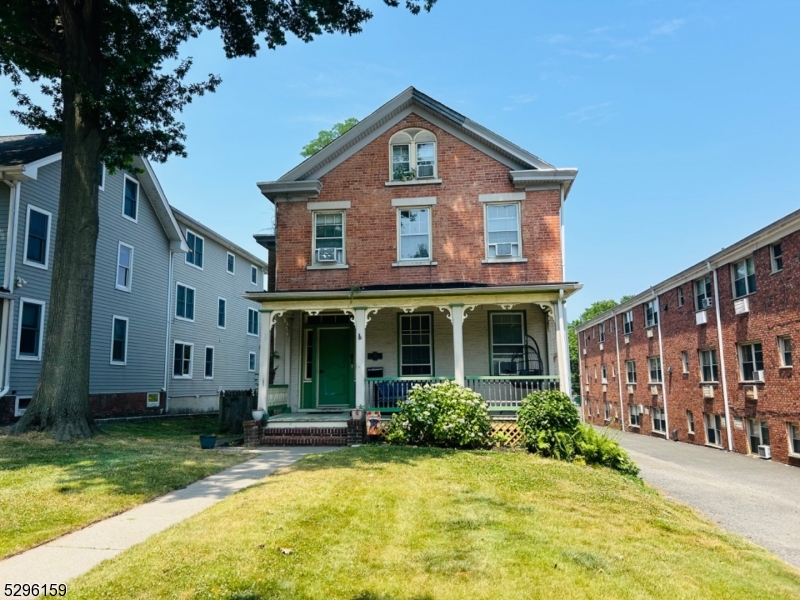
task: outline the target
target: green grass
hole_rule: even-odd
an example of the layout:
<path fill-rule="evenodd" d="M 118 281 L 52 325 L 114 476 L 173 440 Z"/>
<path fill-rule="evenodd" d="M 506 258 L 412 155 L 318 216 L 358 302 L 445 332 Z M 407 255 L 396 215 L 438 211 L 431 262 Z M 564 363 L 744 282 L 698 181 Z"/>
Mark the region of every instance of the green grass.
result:
<path fill-rule="evenodd" d="M 110 424 L 104 427 L 105 435 L 98 435 L 90 440 L 58 445 L 47 435 L 34 433 L 18 437 L 0 436 L 0 558 L 16 553 L 130 508 L 247 459 L 247 455 L 239 450 L 200 450 L 198 435 L 216 429 L 216 419 L 203 417 Z"/>
<path fill-rule="evenodd" d="M 434 600 L 553 598 L 573 599 L 706 598 L 800 598 L 800 572 L 750 542 L 722 531 L 687 508 L 666 500 L 651 489 L 608 470 L 549 461 L 525 453 L 465 452 L 415 448 L 363 447 L 307 458 L 130 550 L 70 583 L 70 598 L 202 599 L 255 600 L 261 599 Z"/>

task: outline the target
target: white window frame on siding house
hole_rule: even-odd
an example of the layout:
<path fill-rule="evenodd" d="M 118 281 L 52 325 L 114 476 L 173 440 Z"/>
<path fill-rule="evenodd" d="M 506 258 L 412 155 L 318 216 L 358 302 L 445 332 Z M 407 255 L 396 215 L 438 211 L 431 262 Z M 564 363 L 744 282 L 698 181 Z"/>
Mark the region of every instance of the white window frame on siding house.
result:
<path fill-rule="evenodd" d="M 176 282 L 175 309 L 175 318 L 182 321 L 193 322 L 195 321 L 196 298 L 196 290 L 195 288 L 179 282 Z M 186 308 L 188 305 L 188 294 L 184 291 L 184 316 L 180 316 L 179 311 L 179 292 L 180 288 L 184 288 L 186 291 L 191 290 L 192 292 L 192 301 L 191 305 L 192 309 L 192 318 L 185 317 L 187 313 Z"/>
<path fill-rule="evenodd" d="M 235 263 L 236 255 L 230 252 L 226 252 L 226 271 L 228 274 L 235 275 Z"/>
<path fill-rule="evenodd" d="M 248 354 L 248 372 L 255 372 L 256 368 L 256 352 L 250 351 Z"/>
<path fill-rule="evenodd" d="M 113 315 L 112 318 L 111 337 L 110 360 L 110 365 L 122 366 L 127 366 L 129 331 L 129 318 L 117 315 Z M 116 327 L 116 321 L 121 321 L 125 322 L 125 332 L 123 350 L 123 357 L 121 361 L 114 358 L 114 350 Z"/>
<path fill-rule="evenodd" d="M 218 297 L 217 323 L 217 327 L 220 329 L 226 329 L 227 319 L 227 303 L 226 299 L 222 297 Z M 222 321 L 222 325 L 220 325 L 220 316 Z"/>
<path fill-rule="evenodd" d="M 16 349 L 16 360 L 41 361 L 43 341 L 43 332 L 45 321 L 46 302 L 28 298 L 20 298 L 18 316 L 17 338 Z M 32 304 L 40 306 L 37 342 L 37 354 L 21 354 L 20 350 L 22 327 L 22 318 L 25 304 Z"/>
<path fill-rule="evenodd" d="M 215 347 L 212 345 L 206 345 L 204 352 L 204 379 L 209 380 L 214 380 L 215 364 Z M 209 362 L 208 359 L 208 351 L 211 350 L 211 373 L 209 376 L 208 371 Z"/>
<path fill-rule="evenodd" d="M 250 280 L 252 284 L 257 286 L 258 284 L 258 269 L 255 265 L 251 265 L 251 276 Z"/>
<path fill-rule="evenodd" d="M 248 335 L 257 337 L 259 334 L 259 314 L 258 310 L 248 307 L 248 314 L 247 333 Z"/>
<path fill-rule="evenodd" d="M 346 218 L 344 209 L 335 211 L 312 211 L 312 259 L 311 264 L 315 267 L 341 267 L 346 265 Z M 334 260 L 319 261 L 319 253 L 320 249 L 333 249 Z M 322 217 L 340 217 L 342 223 L 336 223 L 334 218 L 332 223 L 319 223 Z M 335 234 L 337 225 L 340 229 L 340 236 L 327 234 Z M 257 286 L 257 276 L 254 282 L 251 274 L 251 283 Z M 321 246 L 319 240 L 324 240 Z M 322 232 L 326 235 L 318 235 Z M 335 245 L 339 239 L 339 245 Z M 328 230 L 324 228 L 334 228 Z"/>
<path fill-rule="evenodd" d="M 115 288 L 122 291 L 130 292 L 132 288 L 132 271 L 134 255 L 134 247 L 130 245 L 120 241 L 118 245 L 117 265 L 115 277 Z M 121 261 L 122 249 L 124 247 L 130 251 L 129 256 L 130 261 L 128 265 L 123 265 Z M 122 269 L 127 269 L 127 286 L 120 284 L 120 274 Z"/>
<path fill-rule="evenodd" d="M 200 270 L 203 270 L 203 261 L 204 257 L 205 241 L 204 237 L 187 228 L 186 231 L 186 241 L 189 249 L 185 254 L 185 263 L 194 267 Z M 189 240 L 193 238 L 194 244 Z"/>
<path fill-rule="evenodd" d="M 173 379 L 192 379 L 193 365 L 194 353 L 193 349 L 194 345 L 193 343 L 185 342 L 178 340 L 173 341 L 173 368 L 172 375 Z M 181 374 L 175 374 L 175 351 L 177 346 L 181 346 Z M 190 348 L 189 364 L 188 373 L 184 373 L 185 351 L 186 346 Z"/>
<path fill-rule="evenodd" d="M 486 243 L 485 254 L 487 261 L 495 262 L 513 261 L 522 259 L 521 220 L 521 208 L 519 202 L 508 203 L 494 202 L 485 202 L 484 207 L 484 213 L 485 239 Z M 502 229 L 498 229 L 499 223 L 493 225 L 493 221 L 507 221 L 512 218 L 507 214 L 492 215 L 493 211 L 497 213 L 499 208 L 507 209 L 513 207 L 515 227 Z M 502 254 L 498 255 L 498 250 L 502 251 Z"/>
<path fill-rule="evenodd" d="M 135 179 L 124 173 L 123 179 L 122 194 L 122 208 L 121 213 L 124 218 L 135 223 L 138 222 L 140 190 L 139 182 Z M 134 204 L 134 216 L 131 216 L 126 213 L 126 198 L 127 184 L 129 181 L 136 186 L 136 198 Z"/>
<path fill-rule="evenodd" d="M 49 254 L 52 226 L 52 213 L 33 205 L 28 204 L 26 214 L 26 224 L 24 242 L 23 264 L 33 267 L 45 270 L 49 269 Z M 44 262 L 39 262 L 28 258 L 30 227 L 30 214 L 32 210 L 47 217 L 47 227 L 46 236 L 44 242 Z"/>

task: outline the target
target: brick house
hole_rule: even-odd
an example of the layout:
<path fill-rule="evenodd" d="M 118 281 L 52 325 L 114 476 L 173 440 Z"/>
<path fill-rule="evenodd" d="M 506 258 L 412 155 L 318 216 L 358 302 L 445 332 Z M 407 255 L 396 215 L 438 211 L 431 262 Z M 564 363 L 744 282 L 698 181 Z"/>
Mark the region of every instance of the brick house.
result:
<path fill-rule="evenodd" d="M 278 180 L 257 184 L 276 211 L 276 234 L 256 236 L 270 250 L 273 287 L 246 297 L 261 303 L 261 362 L 259 370 L 259 406 L 267 409 L 270 349 L 277 354 L 275 383 L 287 387 L 288 407 L 295 412 L 358 408 L 392 411 L 411 384 L 438 379 L 453 379 L 480 391 L 493 409 L 512 409 L 530 388 L 546 386 L 569 390 L 565 300 L 582 286 L 564 279 L 562 208 L 578 170 L 556 168 L 411 87 Z"/>
<path fill-rule="evenodd" d="M 792 343 L 800 338 L 800 211 L 796 211 L 584 324 L 577 329 L 584 418 L 593 423 L 758 456 L 800 466 L 800 383 L 793 377 Z"/>

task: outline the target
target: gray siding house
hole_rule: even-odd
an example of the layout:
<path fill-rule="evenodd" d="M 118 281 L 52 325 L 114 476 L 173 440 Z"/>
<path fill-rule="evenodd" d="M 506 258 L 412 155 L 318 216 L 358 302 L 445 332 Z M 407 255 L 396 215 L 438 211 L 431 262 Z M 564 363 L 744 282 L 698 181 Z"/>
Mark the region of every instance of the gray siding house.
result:
<path fill-rule="evenodd" d="M 93 298 L 90 379 L 90 402 L 95 416 L 165 413 L 173 381 L 182 384 L 177 393 L 198 398 L 210 389 L 201 369 L 199 378 L 173 379 L 173 346 L 170 334 L 175 318 L 174 265 L 184 265 L 188 256 L 193 256 L 177 220 L 148 161 L 137 158 L 132 171 L 111 174 L 102 167 L 99 194 L 100 229 L 98 237 Z M 60 141 L 42 135 L 0 136 L 0 349 L 0 423 L 22 415 L 35 389 L 41 368 L 50 295 L 57 218 L 61 161 Z M 258 286 L 233 285 L 230 279 L 213 286 L 210 282 L 219 273 L 209 268 L 206 280 L 190 279 L 204 298 L 207 289 L 225 287 L 232 303 L 247 303 L 240 295 Z M 242 351 L 249 341 L 245 328 L 239 340 L 218 338 L 215 349 L 220 357 Z M 224 368 L 226 386 L 252 387 L 252 376 L 245 364 L 236 377 L 232 369 Z M 240 253 L 256 260 L 259 272 L 264 264 L 240 249 Z M 217 236 L 204 228 L 206 240 Z M 236 350 L 229 352 L 227 345 L 235 342 Z"/>

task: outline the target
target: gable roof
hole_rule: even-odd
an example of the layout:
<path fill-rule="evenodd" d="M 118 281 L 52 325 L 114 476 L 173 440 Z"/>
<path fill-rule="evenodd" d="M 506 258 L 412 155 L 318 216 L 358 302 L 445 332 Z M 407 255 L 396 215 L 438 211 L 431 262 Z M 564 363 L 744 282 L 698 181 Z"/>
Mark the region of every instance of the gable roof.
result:
<path fill-rule="evenodd" d="M 559 169 L 418 90 L 410 87 L 379 108 L 352 128 L 274 182 L 261 182 L 257 184 L 263 194 L 272 200 L 280 192 L 314 194 L 322 188 L 318 179 L 354 154 L 412 112 L 436 125 L 465 142 L 475 147 L 509 167 L 513 179 L 515 173 L 521 177 L 520 184 L 532 184 L 537 181 L 565 181 L 565 195 L 577 173 L 577 169 Z"/>
<path fill-rule="evenodd" d="M 37 179 L 39 167 L 61 159 L 62 142 L 60 138 L 47 136 L 43 134 L 27 134 L 14 136 L 0 136 L 0 179 L 6 178 L 21 181 Z M 170 242 L 170 249 L 175 252 L 187 252 L 188 248 L 158 180 L 148 160 L 143 157 L 135 157 L 133 165 L 138 172 L 136 177 L 150 199 L 155 213 Z"/>

